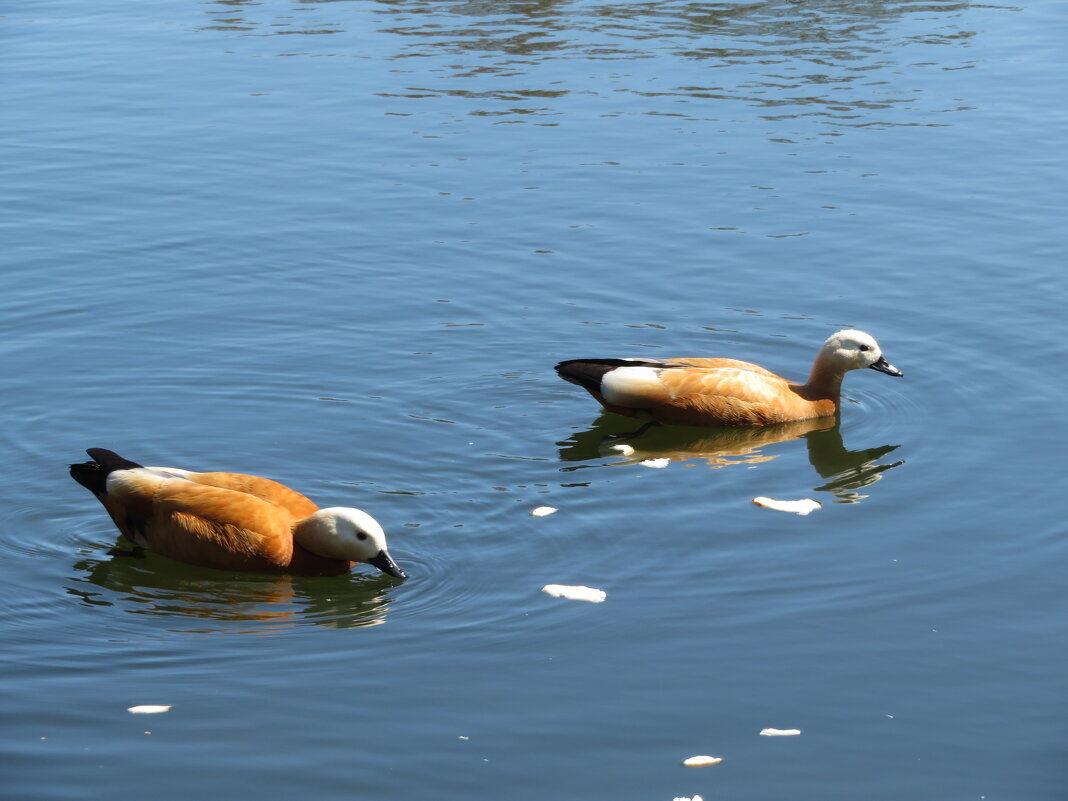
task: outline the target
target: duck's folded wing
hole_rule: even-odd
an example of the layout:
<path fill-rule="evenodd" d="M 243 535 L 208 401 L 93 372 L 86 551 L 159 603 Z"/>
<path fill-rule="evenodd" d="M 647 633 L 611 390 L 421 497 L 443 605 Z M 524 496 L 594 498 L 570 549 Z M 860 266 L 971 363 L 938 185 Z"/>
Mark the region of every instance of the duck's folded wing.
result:
<path fill-rule="evenodd" d="M 685 425 L 706 425 L 711 421 L 727 426 L 765 425 L 790 419 L 796 396 L 785 380 L 765 370 L 751 370 L 752 365 L 742 362 L 745 367 L 728 367 L 721 365 L 712 369 L 695 366 L 689 369 L 667 370 L 660 372 L 659 379 L 670 392 L 670 398 L 660 401 L 654 414 L 663 422 Z"/>
<path fill-rule="evenodd" d="M 284 508 L 295 518 L 303 518 L 317 511 L 319 507 L 304 495 L 280 483 L 264 477 L 226 472 L 189 473 L 188 478 L 196 483 L 244 493 Z"/>
<path fill-rule="evenodd" d="M 152 515 L 146 527 L 145 538 L 151 550 L 188 563 L 225 569 L 276 570 L 290 564 L 293 546 L 292 533 L 293 516 L 283 508 L 244 492 L 173 479 L 160 485 L 153 498 Z"/>
<path fill-rule="evenodd" d="M 778 375 L 758 365 L 740 360 L 725 358 L 693 357 L 695 358 L 673 358 L 660 360 L 667 365 L 690 366 L 705 369 L 732 369 L 755 373 L 782 380 Z"/>
<path fill-rule="evenodd" d="M 660 371 L 658 377 L 661 383 L 669 389 L 672 396 L 677 397 L 702 395 L 712 397 L 728 397 L 751 403 L 774 403 L 791 394 L 788 383 L 774 374 L 733 367 L 719 367 L 712 369 L 696 366 L 689 368 Z"/>

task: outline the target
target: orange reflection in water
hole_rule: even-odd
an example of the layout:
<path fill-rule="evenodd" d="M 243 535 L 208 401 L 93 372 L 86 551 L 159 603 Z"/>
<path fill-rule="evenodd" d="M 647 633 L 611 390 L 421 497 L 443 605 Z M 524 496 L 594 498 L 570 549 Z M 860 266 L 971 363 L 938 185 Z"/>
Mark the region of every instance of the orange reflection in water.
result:
<path fill-rule="evenodd" d="M 123 539 L 122 548 L 111 551 L 108 559 L 85 559 L 77 563 L 66 590 L 88 605 L 118 607 L 130 614 L 166 617 L 165 630 L 205 633 L 244 631 L 263 634 L 308 624 L 332 628 L 357 628 L 383 624 L 388 613 L 392 583 L 378 575 L 358 573 L 328 577 L 300 577 L 226 572 L 190 566 L 150 553 L 135 556 Z"/>
<path fill-rule="evenodd" d="M 701 461 L 712 470 L 739 465 L 753 465 L 771 461 L 783 454 L 764 452 L 768 446 L 800 439 L 805 439 L 810 464 L 826 482 L 814 490 L 831 492 L 839 502 L 856 502 L 866 497 L 857 491 L 878 481 L 886 470 L 902 465 L 903 460 L 881 465 L 876 461 L 900 446 L 886 445 L 858 450 L 848 450 L 843 441 L 837 418 L 822 418 L 772 426 L 748 428 L 708 428 L 650 425 L 638 428 L 634 420 L 607 413 L 601 415 L 590 429 L 576 433 L 560 445 L 559 456 L 562 462 L 580 462 L 616 457 L 614 464 L 631 465 L 647 463 Z"/>

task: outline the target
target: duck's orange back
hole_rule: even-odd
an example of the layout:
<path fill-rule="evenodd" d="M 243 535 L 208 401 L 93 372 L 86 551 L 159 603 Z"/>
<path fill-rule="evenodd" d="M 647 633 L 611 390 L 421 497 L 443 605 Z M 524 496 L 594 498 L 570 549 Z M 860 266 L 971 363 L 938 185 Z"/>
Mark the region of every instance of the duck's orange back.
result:
<path fill-rule="evenodd" d="M 282 507 L 297 519 L 305 517 L 317 511 L 319 507 L 304 495 L 278 482 L 263 477 L 227 472 L 189 473 L 189 479 L 199 484 L 231 490 L 247 494 Z"/>

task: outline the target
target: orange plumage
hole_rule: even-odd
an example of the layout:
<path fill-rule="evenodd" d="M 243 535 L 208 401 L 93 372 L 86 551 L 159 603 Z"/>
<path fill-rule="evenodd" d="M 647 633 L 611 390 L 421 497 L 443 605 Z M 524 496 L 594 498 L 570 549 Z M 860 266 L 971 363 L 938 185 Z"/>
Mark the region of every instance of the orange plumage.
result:
<path fill-rule="evenodd" d="M 189 564 L 222 569 L 301 574 L 333 574 L 348 571 L 354 561 L 366 562 L 395 577 L 405 577 L 387 552 L 384 532 L 371 516 L 360 510 L 341 507 L 322 510 L 305 496 L 281 484 L 262 477 L 222 472 L 195 472 L 171 468 L 144 467 L 103 449 L 88 449 L 93 462 L 71 465 L 71 476 L 98 497 L 120 532 L 136 545 Z"/>
<path fill-rule="evenodd" d="M 839 409 L 841 381 L 846 371 L 866 366 L 897 377 L 902 373 L 887 362 L 874 339 L 861 331 L 845 330 L 828 337 L 816 358 L 808 382 L 801 384 L 789 381 L 757 365 L 729 358 L 614 359 L 577 359 L 559 363 L 555 368 L 562 378 L 585 388 L 606 410 L 646 420 L 679 425 L 750 426 L 767 425 L 836 415 Z"/>

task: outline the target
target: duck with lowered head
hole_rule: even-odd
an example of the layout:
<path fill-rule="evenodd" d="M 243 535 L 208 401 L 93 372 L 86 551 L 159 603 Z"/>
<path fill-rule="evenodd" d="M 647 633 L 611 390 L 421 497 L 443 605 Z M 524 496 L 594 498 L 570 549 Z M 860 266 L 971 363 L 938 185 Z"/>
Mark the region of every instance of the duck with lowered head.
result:
<path fill-rule="evenodd" d="M 355 562 L 365 562 L 396 578 L 407 578 L 389 554 L 383 529 L 370 514 L 350 507 L 321 508 L 298 492 L 272 480 L 256 476 L 226 472 L 195 472 L 176 468 L 145 467 L 102 448 L 87 449 L 92 461 L 69 466 L 72 478 L 93 493 L 109 513 L 118 530 L 135 545 L 190 564 L 221 569 L 311 575 L 327 575 L 347 572 Z"/>

